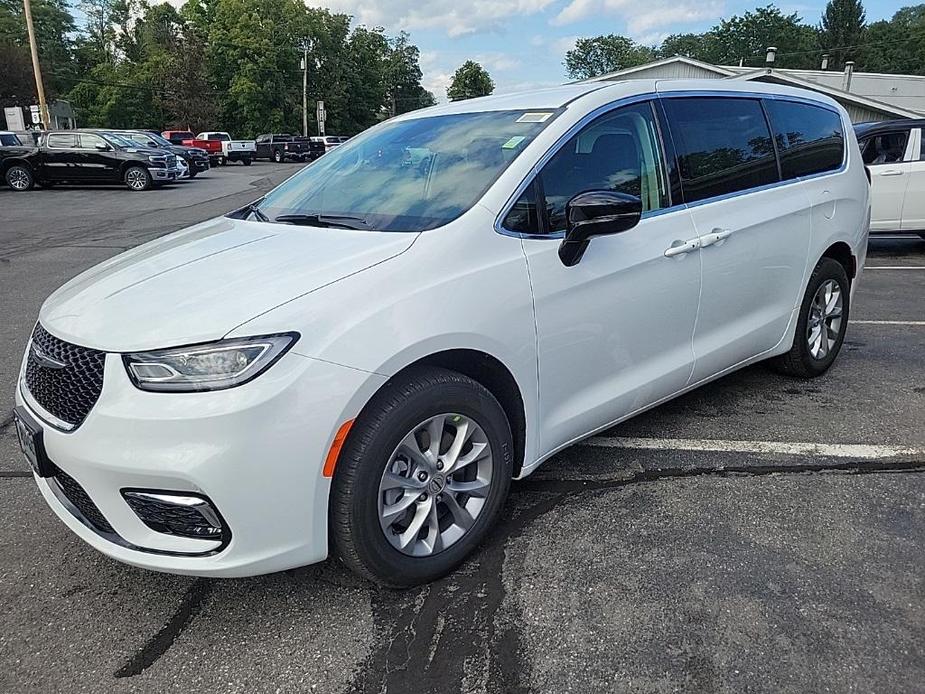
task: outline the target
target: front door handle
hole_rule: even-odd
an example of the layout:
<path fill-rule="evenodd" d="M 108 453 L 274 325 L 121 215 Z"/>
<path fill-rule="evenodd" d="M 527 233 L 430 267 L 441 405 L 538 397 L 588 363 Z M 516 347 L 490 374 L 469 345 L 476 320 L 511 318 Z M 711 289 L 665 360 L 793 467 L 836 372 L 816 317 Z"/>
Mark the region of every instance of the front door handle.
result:
<path fill-rule="evenodd" d="M 685 241 L 679 240 L 674 241 L 672 244 L 663 254 L 667 257 L 671 257 L 683 255 L 698 249 L 701 244 L 700 237 Z"/>
<path fill-rule="evenodd" d="M 903 175 L 903 170 L 898 170 L 893 169 L 889 170 L 885 170 L 879 173 L 882 176 L 896 176 Z"/>
<path fill-rule="evenodd" d="M 700 247 L 704 248 L 720 242 L 730 237 L 733 232 L 731 229 L 714 228 L 712 232 L 701 237 L 700 238 Z"/>

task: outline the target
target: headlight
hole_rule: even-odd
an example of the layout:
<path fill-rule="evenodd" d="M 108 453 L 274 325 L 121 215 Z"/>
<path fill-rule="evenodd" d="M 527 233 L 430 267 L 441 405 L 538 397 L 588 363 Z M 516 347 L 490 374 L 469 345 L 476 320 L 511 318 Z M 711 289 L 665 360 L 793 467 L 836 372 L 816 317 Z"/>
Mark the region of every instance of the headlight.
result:
<path fill-rule="evenodd" d="M 238 386 L 253 379 L 273 365 L 299 338 L 298 332 L 264 336 L 227 339 L 211 343 L 139 353 L 125 354 L 122 358 L 130 378 L 135 386 L 143 390 L 154 391 L 189 392 L 220 390 Z"/>

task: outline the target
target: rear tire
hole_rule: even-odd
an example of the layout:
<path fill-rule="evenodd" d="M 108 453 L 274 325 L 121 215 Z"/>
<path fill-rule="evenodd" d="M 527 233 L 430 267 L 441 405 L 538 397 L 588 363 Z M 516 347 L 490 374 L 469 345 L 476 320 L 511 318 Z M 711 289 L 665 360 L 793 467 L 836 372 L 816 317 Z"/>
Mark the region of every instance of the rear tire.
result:
<path fill-rule="evenodd" d="M 843 343 L 848 322 L 850 303 L 850 284 L 844 267 L 832 258 L 824 257 L 818 263 L 811 276 L 802 302 L 793 345 L 788 352 L 772 361 L 772 365 L 780 372 L 800 378 L 815 378 L 826 372 L 835 360 Z"/>
<path fill-rule="evenodd" d="M 35 180 L 31 170 L 28 166 L 17 164 L 13 164 L 6 172 L 4 177 L 7 184 L 13 191 L 20 192 L 31 190 L 35 184 Z"/>
<path fill-rule="evenodd" d="M 252 162 L 253 161 L 249 158 L 246 158 L 242 159 L 242 164 L 245 166 L 250 166 Z"/>
<path fill-rule="evenodd" d="M 372 581 L 388 587 L 405 587 L 433 581 L 452 571 L 477 547 L 496 521 L 508 493 L 513 471 L 513 445 L 509 423 L 501 406 L 484 386 L 461 374 L 440 368 L 423 367 L 388 382 L 356 419 L 338 459 L 331 492 L 329 529 L 333 551 L 350 569 Z M 391 515 L 394 506 L 406 509 Z M 441 432 L 437 440 L 431 432 Z"/>
<path fill-rule="evenodd" d="M 129 189 L 136 192 L 147 191 L 153 187 L 153 179 L 147 168 L 140 166 L 131 166 L 126 171 L 124 177 L 124 182 Z"/>

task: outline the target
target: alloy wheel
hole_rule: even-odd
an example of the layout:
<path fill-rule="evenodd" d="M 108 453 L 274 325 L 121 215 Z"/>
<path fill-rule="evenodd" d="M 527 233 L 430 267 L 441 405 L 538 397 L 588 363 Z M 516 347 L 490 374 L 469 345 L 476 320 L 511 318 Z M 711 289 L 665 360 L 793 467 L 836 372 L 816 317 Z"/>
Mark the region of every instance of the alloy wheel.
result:
<path fill-rule="evenodd" d="M 9 173 L 7 179 L 10 186 L 16 190 L 20 190 L 20 191 L 28 189 L 30 181 L 30 178 L 27 172 L 20 168 L 14 168 Z"/>
<path fill-rule="evenodd" d="M 147 183 L 146 175 L 140 169 L 131 169 L 127 175 L 127 182 L 130 188 L 134 190 L 142 190 L 146 187 Z"/>
<path fill-rule="evenodd" d="M 810 353 L 814 359 L 820 360 L 825 358 L 838 341 L 842 323 L 843 309 L 843 299 L 841 287 L 835 280 L 829 279 L 822 283 L 817 290 L 812 301 L 807 322 L 806 337 Z"/>
<path fill-rule="evenodd" d="M 383 473 L 379 487 L 378 508 L 381 528 L 391 545 L 404 554 L 412 556 L 429 556 L 442 551 L 458 541 L 468 533 L 485 506 L 493 481 L 493 463 L 491 446 L 483 429 L 470 417 L 449 413 L 431 417 L 408 432 L 393 452 Z"/>

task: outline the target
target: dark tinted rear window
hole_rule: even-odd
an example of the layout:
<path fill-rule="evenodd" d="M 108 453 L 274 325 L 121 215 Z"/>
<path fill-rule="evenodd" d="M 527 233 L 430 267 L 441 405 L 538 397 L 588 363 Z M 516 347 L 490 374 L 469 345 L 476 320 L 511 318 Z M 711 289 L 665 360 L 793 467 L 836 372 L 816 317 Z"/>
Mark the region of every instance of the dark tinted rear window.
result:
<path fill-rule="evenodd" d="M 840 117 L 833 111 L 824 108 L 802 103 L 766 99 L 765 104 L 777 142 L 783 178 L 789 179 L 838 169 L 842 165 L 844 148 L 844 134 Z"/>
<path fill-rule="evenodd" d="M 759 101 L 754 99 L 715 97 L 693 98 L 669 98 L 664 100 L 681 171 L 684 199 L 690 202 L 773 183 L 779 180 L 770 132 Z"/>

